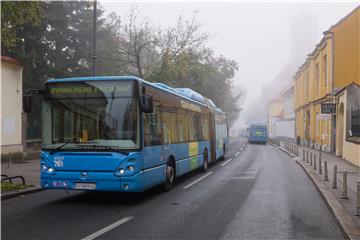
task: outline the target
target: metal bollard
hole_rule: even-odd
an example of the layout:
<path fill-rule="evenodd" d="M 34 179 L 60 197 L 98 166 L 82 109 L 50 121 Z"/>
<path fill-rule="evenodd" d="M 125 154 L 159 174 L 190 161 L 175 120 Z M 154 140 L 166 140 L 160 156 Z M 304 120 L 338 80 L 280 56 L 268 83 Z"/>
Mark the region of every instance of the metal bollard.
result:
<path fill-rule="evenodd" d="M 297 156 L 299 156 L 299 148 L 298 144 L 296 148 Z"/>
<path fill-rule="evenodd" d="M 319 175 L 323 174 L 322 173 L 322 160 L 320 155 L 319 157 Z"/>
<path fill-rule="evenodd" d="M 348 198 L 347 191 L 347 172 L 345 169 L 343 172 L 343 179 L 342 194 L 341 198 L 343 199 L 347 199 Z"/>
<path fill-rule="evenodd" d="M 309 153 L 310 152 L 306 151 L 306 162 L 309 163 Z"/>
<path fill-rule="evenodd" d="M 310 154 L 310 166 L 314 165 L 313 164 L 313 157 L 311 156 L 313 156 L 311 151 Z"/>
<path fill-rule="evenodd" d="M 317 161 L 315 153 L 314 156 L 314 170 L 317 170 Z"/>
<path fill-rule="evenodd" d="M 332 188 L 336 189 L 337 187 L 337 165 L 335 165 L 333 171 L 333 184 Z"/>
<path fill-rule="evenodd" d="M 324 160 L 324 172 L 325 170 L 324 175 L 324 181 L 329 181 L 328 176 L 328 171 L 327 162 L 328 161 Z"/>
<path fill-rule="evenodd" d="M 305 149 L 303 149 L 303 151 L 302 160 L 305 161 Z"/>
<path fill-rule="evenodd" d="M 355 215 L 358 216 L 360 216 L 360 181 L 357 181 L 357 186 L 356 201 L 356 211 Z"/>

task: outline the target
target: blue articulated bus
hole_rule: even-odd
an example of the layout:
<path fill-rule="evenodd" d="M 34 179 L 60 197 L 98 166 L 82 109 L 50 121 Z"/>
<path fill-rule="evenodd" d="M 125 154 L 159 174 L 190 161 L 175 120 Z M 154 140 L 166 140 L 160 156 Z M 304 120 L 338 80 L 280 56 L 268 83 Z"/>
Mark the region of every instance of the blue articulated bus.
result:
<path fill-rule="evenodd" d="M 267 132 L 267 128 L 266 124 L 262 123 L 251 123 L 249 129 L 248 143 L 259 143 L 266 144 L 268 137 Z"/>
<path fill-rule="evenodd" d="M 43 140 L 41 156 L 41 187 L 47 189 L 55 189 L 137 192 L 162 184 L 165 190 L 170 190 L 173 185 L 175 178 L 195 169 L 202 168 L 205 172 L 208 168 L 208 164 L 224 157 L 228 140 L 226 114 L 216 107 L 212 101 L 189 89 L 183 88 L 176 89 L 160 83 L 151 83 L 136 77 L 128 76 L 113 77 L 86 77 L 48 80 L 45 84 L 45 88 L 36 92 L 44 95 L 43 108 Z M 29 111 L 31 99 L 31 90 L 24 98 L 24 107 Z"/>

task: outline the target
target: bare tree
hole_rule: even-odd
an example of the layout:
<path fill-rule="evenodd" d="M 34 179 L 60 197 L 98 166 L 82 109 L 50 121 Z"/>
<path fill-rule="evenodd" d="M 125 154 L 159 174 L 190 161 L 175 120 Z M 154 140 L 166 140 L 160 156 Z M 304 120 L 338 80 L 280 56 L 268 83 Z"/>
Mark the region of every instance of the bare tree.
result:
<path fill-rule="evenodd" d="M 169 53 L 169 59 L 174 60 L 184 52 L 187 51 L 195 52 L 200 47 L 209 39 L 209 34 L 201 32 L 202 23 L 197 20 L 197 14 L 195 11 L 193 17 L 189 20 L 184 19 L 183 14 L 179 16 L 176 26 L 170 28 L 166 30 L 162 37 L 161 47 L 163 52 Z"/>
<path fill-rule="evenodd" d="M 140 19 L 138 18 L 139 14 L 136 7 L 131 9 L 131 10 L 124 23 L 120 23 L 120 29 L 118 32 L 119 44 L 117 49 L 115 49 L 116 53 L 120 56 L 121 61 L 123 61 L 123 65 L 128 73 L 131 74 L 136 75 L 142 78 L 148 76 L 154 68 L 160 56 L 159 57 L 158 45 L 159 41 L 160 29 L 155 28 L 149 21 L 147 18 Z"/>

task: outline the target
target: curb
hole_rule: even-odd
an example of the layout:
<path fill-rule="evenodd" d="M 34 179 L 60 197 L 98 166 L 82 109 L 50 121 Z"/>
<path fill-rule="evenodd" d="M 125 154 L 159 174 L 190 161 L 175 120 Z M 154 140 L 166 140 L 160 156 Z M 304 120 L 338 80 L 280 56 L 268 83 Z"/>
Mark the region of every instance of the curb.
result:
<path fill-rule="evenodd" d="M 281 147 L 277 146 L 278 148 L 279 149 L 285 153 L 289 156 L 294 159 L 296 157 L 298 157 L 296 155 L 289 152 L 285 149 Z"/>
<path fill-rule="evenodd" d="M 40 187 L 40 186 L 37 186 L 26 189 L 17 191 L 15 191 L 9 192 L 1 194 L 1 200 L 5 200 L 15 198 L 20 196 L 29 194 L 39 192 L 45 190 Z"/>
<path fill-rule="evenodd" d="M 270 142 L 271 141 L 268 141 L 266 142 L 274 147 L 279 147 L 279 146 L 275 144 Z"/>

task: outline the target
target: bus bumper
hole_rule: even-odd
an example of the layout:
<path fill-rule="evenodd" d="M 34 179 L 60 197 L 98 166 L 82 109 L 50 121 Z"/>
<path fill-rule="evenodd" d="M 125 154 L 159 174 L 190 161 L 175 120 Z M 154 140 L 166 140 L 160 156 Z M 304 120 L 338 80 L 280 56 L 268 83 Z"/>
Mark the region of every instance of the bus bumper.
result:
<path fill-rule="evenodd" d="M 67 172 L 57 172 L 51 175 L 45 173 L 41 173 L 41 187 L 45 189 L 54 189 L 77 190 L 109 191 L 130 192 L 139 192 L 144 190 L 144 175 L 142 171 L 132 176 L 126 177 L 118 177 L 113 174 L 113 172 L 86 172 L 86 174 L 83 172 Z"/>

